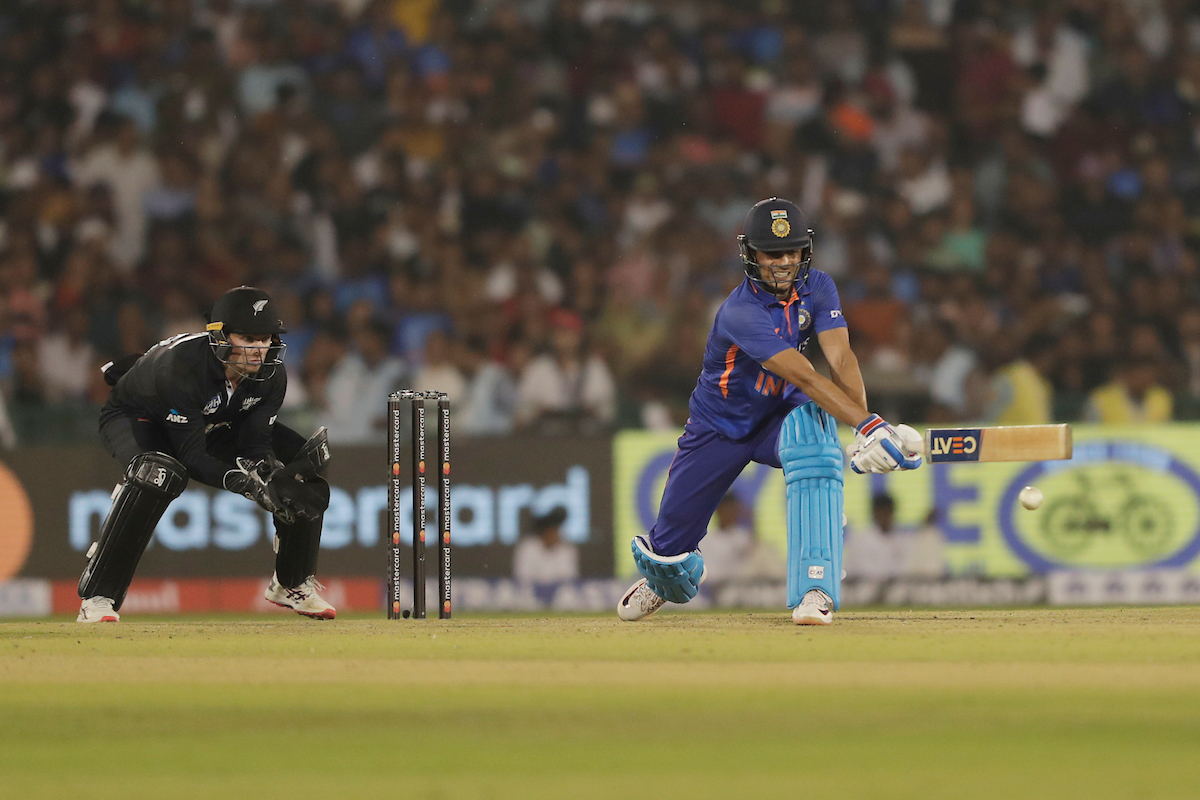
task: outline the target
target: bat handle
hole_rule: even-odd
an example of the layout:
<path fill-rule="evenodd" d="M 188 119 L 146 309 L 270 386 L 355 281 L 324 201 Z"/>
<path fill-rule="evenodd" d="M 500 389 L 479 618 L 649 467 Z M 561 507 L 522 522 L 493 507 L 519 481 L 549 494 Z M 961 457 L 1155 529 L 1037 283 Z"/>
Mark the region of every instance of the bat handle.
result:
<path fill-rule="evenodd" d="M 908 453 L 912 455 L 919 455 L 927 459 L 928 449 L 926 442 L 926 437 L 910 426 L 903 424 L 898 424 L 894 429 L 903 442 Z"/>

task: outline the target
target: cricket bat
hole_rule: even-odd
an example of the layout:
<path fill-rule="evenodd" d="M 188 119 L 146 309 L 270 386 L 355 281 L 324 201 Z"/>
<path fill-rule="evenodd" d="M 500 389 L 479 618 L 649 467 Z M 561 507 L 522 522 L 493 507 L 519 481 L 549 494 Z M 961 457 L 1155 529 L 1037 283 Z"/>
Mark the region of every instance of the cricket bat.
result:
<path fill-rule="evenodd" d="M 955 462 L 1015 462 L 1071 459 L 1073 450 L 1072 430 L 1069 424 L 1006 426 L 970 428 L 928 428 L 925 434 L 925 457 L 929 463 Z"/>

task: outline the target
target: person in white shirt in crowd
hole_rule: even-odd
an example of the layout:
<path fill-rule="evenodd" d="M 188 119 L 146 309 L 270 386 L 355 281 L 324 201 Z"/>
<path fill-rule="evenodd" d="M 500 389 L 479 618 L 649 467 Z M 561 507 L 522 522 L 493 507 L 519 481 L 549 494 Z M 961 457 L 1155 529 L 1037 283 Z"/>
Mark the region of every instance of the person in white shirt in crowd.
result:
<path fill-rule="evenodd" d="M 874 579 L 881 580 L 898 577 L 905 559 L 902 550 L 904 543 L 895 531 L 895 502 L 890 494 L 877 494 L 872 499 L 872 524 L 849 531 L 845 541 L 844 561 L 847 579 Z"/>
<path fill-rule="evenodd" d="M 713 588 L 732 582 L 751 583 L 757 581 L 776 580 L 783 581 L 786 577 L 786 563 L 779 550 L 769 543 L 757 540 L 750 511 L 734 493 L 730 492 L 721 501 L 715 513 L 710 531 L 703 541 L 702 551 L 708 572 L 707 583 Z"/>
<path fill-rule="evenodd" d="M 1066 9 L 1055 4 L 1046 4 L 1033 19 L 1018 29 L 1012 39 L 1012 59 L 1027 72 L 1036 84 L 1025 91 L 1021 107 L 1021 121 L 1025 129 L 1039 136 L 1051 137 L 1069 114 L 1072 107 L 1087 95 L 1090 83 L 1087 38 L 1069 25 Z"/>
<path fill-rule="evenodd" d="M 328 428 L 329 442 L 341 444 L 372 444 L 384 440 L 387 417 L 387 396 L 398 389 L 405 370 L 403 361 L 389 353 L 388 346 L 392 334 L 386 323 L 377 319 L 371 319 L 359 325 L 351 332 L 352 346 L 330 371 L 325 387 L 325 411 L 320 415 L 320 423 Z"/>
<path fill-rule="evenodd" d="M 900 578 L 940 578 L 945 572 L 942 538 L 935 524 L 936 510 L 931 512 L 921 529 L 901 528 L 895 524 L 895 500 L 890 494 L 882 493 L 872 497 L 872 524 L 864 527 L 854 527 L 849 530 L 845 542 L 844 564 L 848 579 L 885 580 Z"/>
<path fill-rule="evenodd" d="M 411 388 L 420 391 L 438 391 L 448 394 L 453 410 L 457 410 L 466 395 L 467 382 L 460 368 L 455 362 L 454 355 L 455 344 L 443 331 L 435 330 L 426 337 L 423 350 L 424 362 L 416 371 L 411 381 Z"/>
<path fill-rule="evenodd" d="M 614 421 L 616 410 L 616 385 L 612 373 L 601 357 L 585 348 L 582 320 L 574 313 L 560 309 L 553 314 L 551 321 L 550 351 L 532 359 L 520 374 L 516 415 L 516 428 L 552 432 L 558 430 L 590 430 L 608 426 Z"/>
<path fill-rule="evenodd" d="M 531 534 L 522 538 L 514 548 L 513 561 L 513 578 L 520 582 L 538 584 L 551 584 L 579 579 L 579 553 L 576 544 L 562 540 L 561 527 L 568 513 L 559 506 L 548 513 L 532 518 Z"/>
<path fill-rule="evenodd" d="M 128 118 L 121 118 L 112 123 L 115 130 L 111 140 L 97 145 L 91 149 L 77 162 L 72 171 L 73 182 L 80 186 L 90 186 L 98 183 L 107 185 L 111 190 L 116 218 L 116 235 L 111 241 L 110 255 L 120 271 L 129 275 L 143 254 L 145 247 L 147 219 L 142 200 L 145 194 L 157 188 L 161 181 L 157 158 L 143 143 L 136 122 Z"/>
<path fill-rule="evenodd" d="M 922 525 L 915 533 L 911 534 L 907 549 L 904 571 L 905 577 L 920 579 L 936 579 L 945 577 L 949 574 L 944 551 L 944 539 L 938 524 L 940 511 L 936 508 L 931 508 Z"/>
<path fill-rule="evenodd" d="M 67 314 L 60 329 L 47 334 L 37 345 L 43 394 L 47 400 L 53 403 L 86 400 L 95 360 L 94 348 L 88 338 L 90 319 L 86 310 L 80 308 L 73 310 Z"/>
<path fill-rule="evenodd" d="M 516 401 L 516 383 L 506 366 L 491 358 L 488 352 L 486 341 L 478 337 L 468 337 L 458 349 L 459 364 L 466 379 L 466 389 L 457 409 L 457 415 L 454 422 L 456 431 L 466 435 L 500 435 L 512 433 Z"/>

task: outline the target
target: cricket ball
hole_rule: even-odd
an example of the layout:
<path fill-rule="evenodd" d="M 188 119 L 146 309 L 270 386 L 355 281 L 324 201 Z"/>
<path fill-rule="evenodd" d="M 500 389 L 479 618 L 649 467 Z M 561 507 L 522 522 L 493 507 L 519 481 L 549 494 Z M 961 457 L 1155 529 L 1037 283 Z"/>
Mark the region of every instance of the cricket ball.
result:
<path fill-rule="evenodd" d="M 1020 492 L 1018 496 L 1019 503 L 1026 509 L 1034 510 L 1041 506 L 1044 498 L 1041 490 L 1033 486 L 1026 485 Z"/>

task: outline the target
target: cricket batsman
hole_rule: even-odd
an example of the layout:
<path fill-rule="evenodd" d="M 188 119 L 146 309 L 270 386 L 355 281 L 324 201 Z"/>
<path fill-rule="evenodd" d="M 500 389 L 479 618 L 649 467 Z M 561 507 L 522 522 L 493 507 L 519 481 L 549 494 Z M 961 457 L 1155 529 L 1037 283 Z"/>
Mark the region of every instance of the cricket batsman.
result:
<path fill-rule="evenodd" d="M 642 577 L 624 594 L 617 608 L 621 620 L 644 620 L 668 601 L 684 604 L 695 596 L 706 574 L 700 544 L 714 511 L 738 475 L 752 461 L 783 469 L 786 483 L 788 564 L 787 603 L 796 625 L 829 625 L 839 604 L 842 566 L 843 456 L 836 430 L 838 420 L 856 428 L 856 437 L 849 450 L 851 468 L 860 473 L 915 469 L 921 465 L 919 434 L 907 426 L 894 427 L 868 411 L 864 386 L 833 280 L 825 273 L 811 268 L 813 236 L 797 206 L 786 200 L 770 197 L 751 208 L 738 241 L 746 277 L 721 305 L 708 338 L 701 375 L 689 403 L 689 418 L 670 467 L 657 519 L 649 534 L 632 539 L 632 557 Z M 818 373 L 804 353 L 814 333 L 830 368 L 832 380 Z"/>
<path fill-rule="evenodd" d="M 182 493 L 190 478 L 246 496 L 272 514 L 275 531 L 275 570 L 265 599 L 315 619 L 333 619 L 337 611 L 318 594 L 322 587 L 314 577 L 324 513 L 329 504 L 330 486 L 321 475 L 330 455 L 323 427 L 309 439 L 275 421 L 286 391 L 284 327 L 267 292 L 244 285 L 226 292 L 214 304 L 206 331 L 175 336 L 162 341 L 143 354 L 105 366 L 105 378 L 113 387 L 100 415 L 101 442 L 124 469 L 124 477 L 113 492 L 114 499 L 77 588 L 82 602 L 77 622 L 115 622 L 136 568 L 157 524 L 170 502 Z"/>

